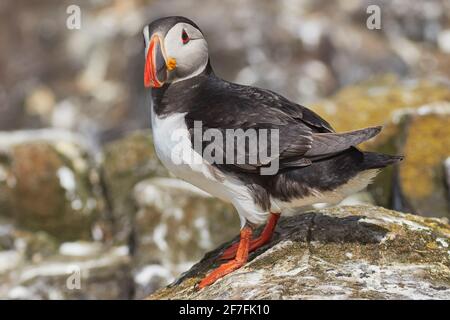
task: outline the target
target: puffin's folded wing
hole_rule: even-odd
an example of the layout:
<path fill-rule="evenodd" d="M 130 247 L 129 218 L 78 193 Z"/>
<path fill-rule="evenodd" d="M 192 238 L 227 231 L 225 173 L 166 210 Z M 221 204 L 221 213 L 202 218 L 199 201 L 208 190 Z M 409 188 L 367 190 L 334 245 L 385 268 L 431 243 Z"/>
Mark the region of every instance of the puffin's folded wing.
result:
<path fill-rule="evenodd" d="M 311 148 L 303 155 L 306 157 L 312 157 L 329 154 L 340 152 L 357 145 L 375 136 L 380 132 L 382 128 L 381 126 L 377 126 L 349 132 L 339 133 L 320 133 L 312 135 L 312 141 Z"/>
<path fill-rule="evenodd" d="M 212 164 L 221 164 L 221 167 L 227 166 L 231 166 L 239 171 L 246 172 L 258 172 L 263 167 L 270 166 L 275 159 L 281 163 L 283 163 L 282 167 L 292 167 L 307 166 L 311 164 L 311 160 L 301 157 L 311 148 L 312 138 L 312 133 L 311 129 L 300 123 L 291 122 L 291 126 L 287 125 L 273 126 L 268 129 L 263 125 L 253 125 L 253 127 L 248 125 L 243 125 L 242 131 L 233 131 L 227 134 L 226 129 L 222 129 L 202 127 L 203 132 L 214 129 L 218 137 L 207 141 L 193 141 L 200 136 L 195 136 L 193 128 L 189 129 L 193 145 L 203 146 L 201 151 L 204 159 Z M 265 129 L 265 134 L 261 133 L 259 129 Z M 207 136 L 203 134 L 199 137 Z"/>

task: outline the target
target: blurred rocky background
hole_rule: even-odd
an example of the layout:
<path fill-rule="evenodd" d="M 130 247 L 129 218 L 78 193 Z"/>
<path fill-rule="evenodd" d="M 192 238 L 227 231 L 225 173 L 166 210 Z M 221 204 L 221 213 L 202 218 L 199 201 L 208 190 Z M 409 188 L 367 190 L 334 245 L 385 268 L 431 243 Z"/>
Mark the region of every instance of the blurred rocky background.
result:
<path fill-rule="evenodd" d="M 239 223 L 233 209 L 193 187 L 170 176 L 155 157 L 149 126 L 149 98 L 143 87 L 143 44 L 141 32 L 143 25 L 163 15 L 184 15 L 197 22 L 206 35 L 215 72 L 227 80 L 268 88 L 315 110 L 340 131 L 381 124 L 385 125 L 384 133 L 364 148 L 406 155 L 406 160 L 398 167 L 383 171 L 368 191 L 344 200 L 346 204 L 373 203 L 397 210 L 432 217 L 450 217 L 450 1 L 396 1 L 257 0 L 198 1 L 150 0 L 85 0 L 81 1 L 33 0 L 5 0 L 0 2 L 0 298 L 27 299 L 73 299 L 142 298 L 174 279 L 202 257 L 205 252 L 238 234 Z M 70 30 L 66 27 L 67 7 L 74 4 L 81 8 L 81 29 Z M 381 29 L 371 30 L 366 26 L 368 5 L 378 5 L 381 10 Z"/>

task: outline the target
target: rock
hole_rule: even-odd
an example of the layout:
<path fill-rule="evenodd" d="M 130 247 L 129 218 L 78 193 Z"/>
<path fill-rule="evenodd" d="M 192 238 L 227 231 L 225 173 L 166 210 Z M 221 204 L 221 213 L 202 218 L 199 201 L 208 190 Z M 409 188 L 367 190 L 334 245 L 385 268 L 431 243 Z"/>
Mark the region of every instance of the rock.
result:
<path fill-rule="evenodd" d="M 336 131 L 345 131 L 358 129 L 371 126 L 382 125 L 389 122 L 399 110 L 408 109 L 415 109 L 430 103 L 435 102 L 450 101 L 450 91 L 448 85 L 436 81 L 426 80 L 399 80 L 394 76 L 390 75 L 386 75 L 356 85 L 348 86 L 342 89 L 329 99 L 318 103 L 311 106 L 312 109 L 317 112 L 326 119 L 332 119 L 331 122 Z M 375 145 L 379 140 L 374 140 Z M 381 135 L 376 139 L 380 139 Z"/>
<path fill-rule="evenodd" d="M 172 272 L 161 265 L 157 264 L 149 264 L 135 270 L 134 274 L 135 294 L 135 299 L 141 299 L 156 291 L 156 290 L 165 286 L 173 281 L 174 277 Z"/>
<path fill-rule="evenodd" d="M 12 233 L 13 227 L 13 226 L 10 221 L 5 220 L 1 219 L 3 220 L 0 220 L 0 251 L 7 250 L 8 250 L 14 247 L 14 238 Z"/>
<path fill-rule="evenodd" d="M 446 159 L 444 163 L 444 167 L 446 179 L 446 183 L 448 194 L 448 198 L 450 203 L 450 157 Z"/>
<path fill-rule="evenodd" d="M 135 188 L 135 195 L 139 208 L 136 218 L 136 246 L 134 263 L 136 271 L 137 297 L 142 298 L 152 292 L 157 288 L 167 284 L 201 258 L 205 251 L 210 250 L 239 233 L 239 219 L 232 206 L 211 197 L 199 189 L 181 180 L 170 178 L 154 178 L 140 182 Z"/>
<path fill-rule="evenodd" d="M 47 232 L 39 231 L 29 232 L 21 230 L 15 230 L 13 235 L 15 243 L 15 248 L 19 250 L 23 254 L 25 259 L 34 262 L 39 262 L 57 253 L 58 247 L 59 242 L 57 238 L 50 236 Z"/>
<path fill-rule="evenodd" d="M 31 263 L 21 259 L 20 253 L 16 251 L 6 251 L 0 252 L 0 299 L 128 299 L 132 297 L 133 291 L 133 284 L 130 272 L 130 262 L 127 247 L 107 247 L 95 242 L 64 243 L 60 248 L 60 253 L 53 256 L 43 261 Z M 8 264 L 2 263 L 4 258 L 8 258 Z"/>
<path fill-rule="evenodd" d="M 5 251 L 16 252 L 21 258 L 21 260 L 28 261 L 37 262 L 56 254 L 58 247 L 58 240 L 42 231 L 36 231 L 32 232 L 19 229 L 10 222 L 3 221 L 0 227 L 0 252 Z"/>
<path fill-rule="evenodd" d="M 218 266 L 217 256 L 232 242 L 225 243 L 215 250 L 206 254 L 204 258 L 174 283 L 148 297 L 150 299 L 450 299 L 450 255 L 449 251 L 450 231 L 448 220 L 421 217 L 388 210 L 380 207 L 370 206 L 343 206 L 320 210 L 290 217 L 282 217 L 271 242 L 250 255 L 250 261 L 242 268 L 226 276 L 207 288 L 198 291 L 193 287 L 206 273 Z"/>
<path fill-rule="evenodd" d="M 129 299 L 133 297 L 134 287 L 128 247 L 114 247 L 98 242 L 83 241 L 65 242 L 59 245 L 57 241 L 43 232 L 29 232 L 18 229 L 11 225 L 3 224 L 0 229 L 0 299 Z"/>
<path fill-rule="evenodd" d="M 114 226 L 113 232 L 116 240 L 120 242 L 126 242 L 132 234 L 134 214 L 137 210 L 136 204 L 133 195 L 133 189 L 136 184 L 144 179 L 156 176 L 167 176 L 168 174 L 166 170 L 159 161 L 155 153 L 151 135 L 149 131 L 137 131 L 117 141 L 111 142 L 104 147 L 102 155 L 102 179 Z"/>
<path fill-rule="evenodd" d="M 393 120 L 387 124 L 384 137 L 375 142 L 378 150 L 393 154 L 403 154 L 406 159 L 395 168 L 390 168 L 382 171 L 371 188 L 373 194 L 379 204 L 403 211 L 407 211 L 426 216 L 445 216 L 450 217 L 450 204 L 446 179 L 445 161 L 450 154 L 450 140 L 446 137 L 450 137 L 450 102 L 436 102 L 413 109 L 404 109 L 394 115 Z"/>
<path fill-rule="evenodd" d="M 6 250 L 4 251 L 0 251 L 0 274 L 4 273 L 4 272 L 12 270 L 18 267 L 22 261 L 22 257 L 20 253 L 16 251 L 10 250 Z"/>
<path fill-rule="evenodd" d="M 28 114 L 33 115 L 37 115 L 43 117 L 48 116 L 52 111 L 55 105 L 55 97 L 53 93 L 50 88 L 43 86 L 37 88 L 34 88 L 27 97 L 25 102 L 25 106 Z"/>
<path fill-rule="evenodd" d="M 61 240 L 86 239 L 90 238 L 91 230 L 96 218 L 99 208 L 96 186 L 95 174 L 92 170 L 91 162 L 81 138 L 68 132 L 56 130 L 36 130 L 34 131 L 22 131 L 0 134 L 0 190 L 3 194 L 0 198 L 0 215 L 11 217 L 16 225 L 27 230 L 43 231 L 56 238 Z"/>
<path fill-rule="evenodd" d="M 445 53 L 450 54 L 450 29 L 446 29 L 446 30 L 441 31 L 438 36 L 438 45 L 440 50 Z"/>
<path fill-rule="evenodd" d="M 16 183 L 15 178 L 10 170 L 11 162 L 10 156 L 6 153 L 0 149 L 0 217 L 6 218 L 10 218 L 12 215 L 12 198 L 9 191 Z"/>
<path fill-rule="evenodd" d="M 330 118 L 337 131 L 346 131 L 376 125 L 385 125 L 382 133 L 361 146 L 366 149 L 393 154 L 404 154 L 407 158 L 395 168 L 391 167 L 382 170 L 377 177 L 373 186 L 369 188 L 377 204 L 397 210 L 431 216 L 450 216 L 450 208 L 445 183 L 443 162 L 450 154 L 449 139 L 444 138 L 450 135 L 448 131 L 450 108 L 450 91 L 448 85 L 436 82 L 426 81 L 405 80 L 401 81 L 389 76 L 367 83 L 348 87 L 340 91 L 331 99 L 315 106 L 314 110 L 326 118 Z"/>

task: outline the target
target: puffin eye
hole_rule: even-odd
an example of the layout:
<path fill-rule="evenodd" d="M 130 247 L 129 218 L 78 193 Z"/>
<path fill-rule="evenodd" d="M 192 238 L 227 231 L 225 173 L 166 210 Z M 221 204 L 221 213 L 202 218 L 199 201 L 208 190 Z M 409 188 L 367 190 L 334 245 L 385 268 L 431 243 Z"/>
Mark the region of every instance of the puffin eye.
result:
<path fill-rule="evenodd" d="M 183 28 L 181 37 L 183 44 L 187 44 L 190 40 L 190 38 L 186 31 L 186 29 L 185 31 Z"/>

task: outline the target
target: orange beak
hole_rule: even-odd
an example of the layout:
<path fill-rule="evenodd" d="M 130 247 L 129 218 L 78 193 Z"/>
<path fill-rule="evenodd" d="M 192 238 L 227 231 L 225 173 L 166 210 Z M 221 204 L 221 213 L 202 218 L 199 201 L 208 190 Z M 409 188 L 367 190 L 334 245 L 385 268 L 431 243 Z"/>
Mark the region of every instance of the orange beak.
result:
<path fill-rule="evenodd" d="M 154 35 L 151 40 L 149 46 L 146 59 L 144 73 L 144 83 L 145 87 L 151 87 L 158 88 L 163 85 L 167 78 L 167 72 L 165 59 L 163 55 L 161 41 L 158 35 Z"/>

